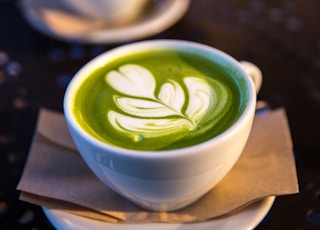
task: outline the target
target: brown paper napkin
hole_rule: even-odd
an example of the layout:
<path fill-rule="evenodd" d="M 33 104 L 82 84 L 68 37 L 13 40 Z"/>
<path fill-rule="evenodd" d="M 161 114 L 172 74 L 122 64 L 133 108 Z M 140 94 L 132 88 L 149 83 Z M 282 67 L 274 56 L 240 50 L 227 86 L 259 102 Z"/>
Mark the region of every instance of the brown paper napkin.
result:
<path fill-rule="evenodd" d="M 285 113 L 283 109 L 278 109 L 255 117 L 253 127 L 247 144 L 239 160 L 228 175 L 213 189 L 194 204 L 175 212 L 151 212 L 138 207 L 115 193 L 94 176 L 77 152 L 73 143 L 62 114 L 44 109 L 40 111 L 37 127 L 26 165 L 22 176 L 17 188 L 21 191 L 21 199 L 36 204 L 52 208 L 60 209 L 83 216 L 111 222 L 189 222 L 202 221 L 231 214 L 236 211 L 258 200 L 271 196 L 293 194 L 298 192 L 298 185 L 292 147 L 291 138 Z"/>

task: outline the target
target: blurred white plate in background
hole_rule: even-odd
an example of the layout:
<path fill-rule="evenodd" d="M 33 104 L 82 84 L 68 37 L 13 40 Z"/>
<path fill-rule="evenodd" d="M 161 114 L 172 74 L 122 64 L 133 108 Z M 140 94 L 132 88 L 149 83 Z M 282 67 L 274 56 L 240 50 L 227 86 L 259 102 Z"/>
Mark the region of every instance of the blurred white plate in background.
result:
<path fill-rule="evenodd" d="M 114 43 L 121 43 L 141 39 L 161 32 L 175 23 L 184 15 L 188 8 L 190 1 L 188 0 L 153 0 L 141 16 L 134 22 L 124 25 L 109 25 L 102 20 L 97 20 L 83 17 L 61 7 L 58 2 L 46 0 L 20 0 L 20 7 L 24 17 L 33 28 L 47 35 L 58 39 L 76 41 L 87 43 L 97 43 L 101 44 Z"/>

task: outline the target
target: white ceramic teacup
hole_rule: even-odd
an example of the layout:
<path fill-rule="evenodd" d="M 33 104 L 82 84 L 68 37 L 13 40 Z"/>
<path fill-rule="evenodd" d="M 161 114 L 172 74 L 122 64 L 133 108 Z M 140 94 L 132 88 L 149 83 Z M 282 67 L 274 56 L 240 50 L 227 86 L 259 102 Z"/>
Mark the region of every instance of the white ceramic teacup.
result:
<path fill-rule="evenodd" d="M 110 24 L 116 25 L 128 23 L 138 18 L 141 13 L 146 6 L 149 0 L 59 0 L 61 1 L 72 10 L 89 18 L 103 20 Z"/>
<path fill-rule="evenodd" d="M 179 209 L 194 202 L 214 187 L 231 169 L 239 157 L 245 145 L 250 132 L 255 112 L 256 100 L 256 91 L 260 88 L 262 76 L 260 70 L 252 64 L 246 62 L 242 64 L 223 52 L 208 46 L 191 42 L 175 40 L 154 40 L 139 42 L 122 46 L 109 51 L 97 57 L 83 67 L 74 77 L 69 85 L 64 98 L 64 107 L 65 117 L 75 143 L 84 160 L 94 173 L 108 186 L 116 192 L 135 203 L 147 209 L 159 211 L 167 211 Z M 188 50 L 205 56 L 214 62 L 229 69 L 238 75 L 247 86 L 249 98 L 245 109 L 237 121 L 227 130 L 215 137 L 205 142 L 185 148 L 170 150 L 155 151 L 151 153 L 114 147 L 97 140 L 85 132 L 77 122 L 72 111 L 72 104 L 79 85 L 87 78 L 89 74 L 103 64 L 120 56 L 142 50 L 153 50 L 154 47 L 166 47 L 172 49 Z M 253 82 L 248 73 L 254 77 Z"/>

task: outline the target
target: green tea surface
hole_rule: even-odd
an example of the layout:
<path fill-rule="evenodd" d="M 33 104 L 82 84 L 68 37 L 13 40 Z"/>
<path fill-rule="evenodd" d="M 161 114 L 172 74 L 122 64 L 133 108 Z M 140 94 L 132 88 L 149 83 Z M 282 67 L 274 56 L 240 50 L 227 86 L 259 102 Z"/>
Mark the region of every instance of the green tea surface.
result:
<path fill-rule="evenodd" d="M 119 147 L 137 150 L 155 150 L 174 149 L 189 146 L 200 143 L 220 134 L 231 126 L 239 117 L 243 111 L 247 102 L 248 92 L 244 83 L 236 80 L 237 76 L 228 76 L 225 70 L 207 59 L 187 52 L 163 50 L 159 50 L 129 55 L 112 61 L 96 70 L 82 83 L 75 97 L 73 111 L 78 122 L 89 134 L 103 142 L 106 142 Z"/>

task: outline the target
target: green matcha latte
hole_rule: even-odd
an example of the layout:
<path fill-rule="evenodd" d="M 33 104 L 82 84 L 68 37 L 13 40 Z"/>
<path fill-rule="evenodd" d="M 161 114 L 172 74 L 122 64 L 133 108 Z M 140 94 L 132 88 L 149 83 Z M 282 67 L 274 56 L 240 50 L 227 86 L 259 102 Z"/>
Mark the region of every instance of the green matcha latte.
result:
<path fill-rule="evenodd" d="M 138 150 L 156 150 L 175 149 L 193 145 L 203 142 L 225 131 L 236 121 L 245 109 L 248 98 L 248 90 L 244 80 L 236 80 L 238 76 L 233 76 L 232 71 L 220 67 L 208 59 L 186 51 L 152 50 L 128 55 L 108 62 L 97 69 L 82 83 L 77 91 L 74 102 L 73 111 L 77 121 L 86 132 L 100 141 L 124 148 Z"/>

